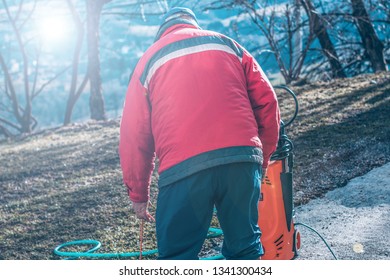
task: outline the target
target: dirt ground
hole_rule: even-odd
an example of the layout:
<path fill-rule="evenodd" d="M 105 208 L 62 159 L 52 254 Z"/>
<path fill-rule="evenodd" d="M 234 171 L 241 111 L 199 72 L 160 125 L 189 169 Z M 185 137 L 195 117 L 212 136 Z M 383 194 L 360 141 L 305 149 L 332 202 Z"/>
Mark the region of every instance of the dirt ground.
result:
<path fill-rule="evenodd" d="M 99 252 L 133 252 L 139 249 L 139 222 L 130 211 L 131 207 L 122 182 L 117 149 L 119 133 L 119 119 L 102 122 L 88 122 L 39 131 L 34 134 L 0 142 L 0 259 L 61 259 L 52 252 L 56 246 L 65 242 L 82 239 L 95 239 L 103 243 Z M 314 83 L 292 88 L 296 93 L 299 101 L 299 114 L 294 123 L 285 129 L 287 134 L 294 144 L 294 202 L 297 208 L 297 219 L 316 228 L 332 242 L 338 238 L 347 239 L 344 226 L 348 223 L 343 219 L 344 215 L 361 218 L 362 225 L 376 221 L 389 222 L 377 212 L 370 211 L 363 207 L 347 206 L 363 199 L 373 199 L 375 206 L 388 209 L 388 199 L 380 204 L 376 204 L 376 193 L 368 192 L 369 198 L 364 195 L 367 189 L 362 190 L 363 194 L 350 197 L 351 189 L 359 189 L 349 185 L 354 179 L 390 162 L 390 72 L 373 75 L 365 75 L 353 78 Z M 371 240 L 380 240 L 382 249 L 376 246 L 371 250 L 365 240 L 358 236 L 359 231 L 349 232 L 351 243 L 363 245 L 363 250 L 370 254 L 352 255 L 340 253 L 350 250 L 350 244 L 335 248 L 339 255 L 348 258 L 373 258 L 388 259 L 387 234 L 383 240 L 377 231 L 364 231 L 365 236 L 373 235 Z M 294 110 L 291 98 L 278 90 L 283 118 L 288 119 Z M 144 250 L 155 249 L 156 243 L 153 225 L 147 224 L 144 235 Z M 320 250 L 307 253 L 303 246 L 301 257 L 305 255 L 310 259 L 329 259 L 329 252 Z M 155 204 L 158 175 L 154 173 L 151 190 L 151 202 Z M 215 249 L 216 243 L 212 240 L 206 242 L 202 255 L 207 255 Z M 347 197 L 339 198 L 332 195 L 347 185 Z M 326 218 L 326 226 L 313 220 L 316 216 Z M 336 212 L 326 211 L 320 208 L 310 209 L 314 203 Z M 322 246 L 314 236 L 312 249 Z M 320 216 L 316 211 L 320 211 L 324 216 Z M 312 235 L 304 233 L 305 238 Z M 74 248 L 78 251 L 86 248 Z M 388 191 L 383 194 L 388 197 Z"/>

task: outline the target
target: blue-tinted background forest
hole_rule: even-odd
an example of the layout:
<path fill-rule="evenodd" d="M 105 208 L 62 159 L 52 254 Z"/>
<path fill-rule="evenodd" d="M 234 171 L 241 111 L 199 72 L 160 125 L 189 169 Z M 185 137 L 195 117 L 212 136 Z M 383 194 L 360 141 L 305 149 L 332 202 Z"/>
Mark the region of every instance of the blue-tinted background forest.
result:
<path fill-rule="evenodd" d="M 163 14 L 174 6 L 185 6 L 194 10 L 202 28 L 221 32 L 235 39 L 255 56 L 273 84 L 298 83 L 352 76 L 379 71 L 372 63 L 364 42 L 364 36 L 359 27 L 359 18 L 370 23 L 382 46 L 372 45 L 373 50 L 381 47 L 387 71 L 390 58 L 390 4 L 388 0 L 374 0 L 354 1 L 363 3 L 369 20 L 354 10 L 350 0 L 335 1 L 323 0 L 302 1 L 297 0 L 231 1 L 197 1 L 109 0 L 0 0 L 0 52 L 1 56 L 0 81 L 0 137 L 8 136 L 63 124 L 71 92 L 81 94 L 74 99 L 71 123 L 91 119 L 90 109 L 91 83 L 97 83 L 92 79 L 88 79 L 88 66 L 91 62 L 88 38 L 91 34 L 88 18 L 95 12 L 99 18 L 94 35 L 98 40 L 98 59 L 101 93 L 103 97 L 105 118 L 116 118 L 120 116 L 128 81 L 134 67 L 145 50 L 152 44 Z M 334 48 L 342 74 L 337 76 L 317 35 L 314 15 L 318 16 L 322 32 L 326 32 Z M 102 10 L 87 10 L 98 3 Z"/>

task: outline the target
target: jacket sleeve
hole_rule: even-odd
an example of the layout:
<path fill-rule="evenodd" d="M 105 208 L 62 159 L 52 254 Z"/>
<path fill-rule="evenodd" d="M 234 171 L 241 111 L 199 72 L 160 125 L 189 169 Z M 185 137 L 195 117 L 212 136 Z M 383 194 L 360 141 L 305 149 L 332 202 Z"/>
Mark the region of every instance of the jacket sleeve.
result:
<path fill-rule="evenodd" d="M 276 149 L 279 137 L 280 121 L 280 113 L 276 95 L 272 86 L 265 74 L 254 58 L 244 49 L 242 61 L 247 80 L 247 89 L 251 104 L 258 126 L 258 134 L 263 146 L 263 168 L 267 168 L 271 155 Z"/>
<path fill-rule="evenodd" d="M 146 96 L 147 92 L 139 80 L 137 73 L 135 72 L 132 77 L 127 90 L 120 128 L 119 152 L 124 184 L 127 186 L 130 199 L 134 202 L 145 202 L 149 200 L 151 176 L 154 168 L 154 161 L 155 157 L 154 148 L 154 142 L 151 127 L 150 107 L 148 97 Z"/>

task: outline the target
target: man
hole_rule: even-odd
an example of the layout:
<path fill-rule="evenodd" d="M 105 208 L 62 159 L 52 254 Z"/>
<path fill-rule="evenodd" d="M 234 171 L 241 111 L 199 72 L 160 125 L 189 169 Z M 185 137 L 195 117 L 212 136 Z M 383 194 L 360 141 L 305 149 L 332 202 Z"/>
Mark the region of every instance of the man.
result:
<path fill-rule="evenodd" d="M 147 50 L 136 66 L 127 91 L 121 124 L 119 149 L 124 182 L 137 217 L 149 221 L 155 221 L 147 210 L 151 177 L 156 154 L 159 161 L 159 189 L 156 213 L 156 230 L 159 259 L 196 259 L 206 237 L 215 206 L 219 222 L 224 234 L 222 253 L 226 259 L 258 259 L 263 253 L 260 238 L 261 233 L 257 224 L 258 216 L 257 204 L 259 199 L 261 178 L 277 145 L 280 121 L 278 103 L 272 87 L 258 64 L 246 50 L 233 40 L 221 34 L 201 29 L 193 12 L 186 8 L 174 8 L 165 15 L 154 44 Z"/>

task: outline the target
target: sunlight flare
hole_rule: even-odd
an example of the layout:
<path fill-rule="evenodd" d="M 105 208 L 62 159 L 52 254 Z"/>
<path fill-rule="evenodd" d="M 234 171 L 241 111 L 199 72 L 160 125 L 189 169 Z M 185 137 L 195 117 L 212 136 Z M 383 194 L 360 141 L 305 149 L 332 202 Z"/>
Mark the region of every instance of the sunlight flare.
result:
<path fill-rule="evenodd" d="M 68 21 L 68 19 L 62 16 L 47 16 L 49 17 L 42 18 L 39 23 L 38 26 L 39 33 L 43 41 L 50 44 L 62 43 L 66 41 L 70 38 L 70 28 L 71 22 Z"/>

